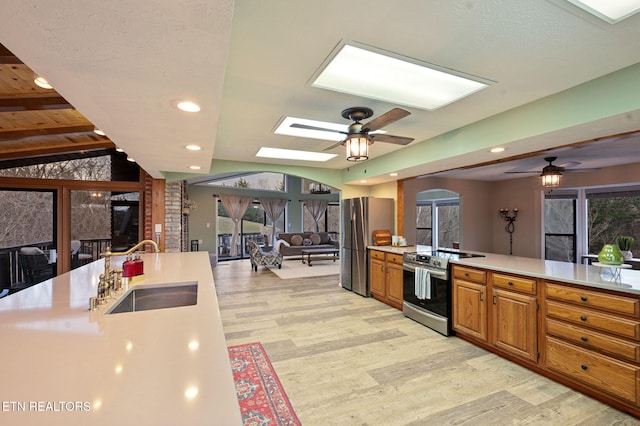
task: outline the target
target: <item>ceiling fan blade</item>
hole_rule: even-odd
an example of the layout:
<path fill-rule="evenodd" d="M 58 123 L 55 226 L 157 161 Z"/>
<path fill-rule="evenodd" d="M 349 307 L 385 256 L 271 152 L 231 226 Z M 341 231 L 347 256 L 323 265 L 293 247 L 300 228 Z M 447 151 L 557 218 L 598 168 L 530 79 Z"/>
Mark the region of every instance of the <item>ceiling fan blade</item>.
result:
<path fill-rule="evenodd" d="M 383 142 L 395 144 L 400 145 L 407 145 L 412 142 L 415 138 L 404 137 L 385 134 L 370 134 L 369 137 L 375 142 Z"/>
<path fill-rule="evenodd" d="M 503 173 L 508 174 L 539 174 L 542 172 L 540 171 L 506 171 Z"/>
<path fill-rule="evenodd" d="M 332 149 L 336 148 L 336 147 L 344 144 L 344 141 L 340 141 L 342 142 L 338 142 L 322 150 L 324 151 L 328 151 Z"/>
<path fill-rule="evenodd" d="M 295 128 L 299 128 L 309 130 L 321 131 L 328 132 L 337 133 L 348 134 L 347 132 L 331 129 L 312 126 L 301 124 L 295 123 L 290 125 L 290 127 Z"/>
<path fill-rule="evenodd" d="M 368 124 L 363 125 L 363 129 L 370 131 L 374 131 L 382 128 L 411 114 L 411 112 L 405 110 L 400 108 L 393 108 L 393 109 L 381 115 L 367 123 Z"/>

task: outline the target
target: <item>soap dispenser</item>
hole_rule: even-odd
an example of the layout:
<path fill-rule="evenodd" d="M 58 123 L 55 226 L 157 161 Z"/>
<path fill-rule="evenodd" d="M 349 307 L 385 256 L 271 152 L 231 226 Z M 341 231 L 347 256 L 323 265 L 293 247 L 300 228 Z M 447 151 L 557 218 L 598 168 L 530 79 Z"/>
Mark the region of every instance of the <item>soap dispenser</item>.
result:
<path fill-rule="evenodd" d="M 122 273 L 122 277 L 125 278 L 129 278 L 133 277 L 137 275 L 135 262 L 136 261 L 132 260 L 131 254 L 127 254 L 127 259 L 123 262 L 122 267 L 123 272 Z"/>
<path fill-rule="evenodd" d="M 135 266 L 135 274 L 136 276 L 143 275 L 144 273 L 144 263 L 139 254 L 136 254 L 134 262 Z"/>

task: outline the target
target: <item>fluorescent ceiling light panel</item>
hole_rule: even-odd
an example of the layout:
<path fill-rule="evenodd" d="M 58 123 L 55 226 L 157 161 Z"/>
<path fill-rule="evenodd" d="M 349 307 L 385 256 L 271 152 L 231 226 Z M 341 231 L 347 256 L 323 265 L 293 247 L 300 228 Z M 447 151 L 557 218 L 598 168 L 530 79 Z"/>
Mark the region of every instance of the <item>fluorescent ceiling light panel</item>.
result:
<path fill-rule="evenodd" d="M 313 120 L 293 117 L 285 117 L 273 133 L 292 136 L 334 141 L 336 142 L 344 140 L 348 131 L 348 125 Z M 304 129 L 291 127 L 292 124 L 302 124 L 315 127 L 326 128 L 344 132 L 345 134 Z"/>
<path fill-rule="evenodd" d="M 640 0 L 566 0 L 569 2 L 578 7 L 611 24 L 614 24 L 627 18 L 640 11 Z"/>
<path fill-rule="evenodd" d="M 345 43 L 313 82 L 312 86 L 402 105 L 428 110 L 434 110 L 486 88 L 488 84 L 436 69 L 433 65 L 416 61 L 411 62 L 384 54 L 346 44 Z"/>
<path fill-rule="evenodd" d="M 282 159 L 287 159 L 305 161 L 313 161 L 322 162 L 327 161 L 337 156 L 337 154 L 322 153 L 305 151 L 294 150 L 275 148 L 262 147 L 255 156 L 260 157 Z"/>

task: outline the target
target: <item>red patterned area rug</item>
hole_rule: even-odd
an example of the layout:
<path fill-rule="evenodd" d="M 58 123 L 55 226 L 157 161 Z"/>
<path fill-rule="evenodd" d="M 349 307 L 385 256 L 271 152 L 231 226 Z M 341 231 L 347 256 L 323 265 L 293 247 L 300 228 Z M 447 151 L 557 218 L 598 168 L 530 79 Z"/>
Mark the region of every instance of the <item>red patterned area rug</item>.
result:
<path fill-rule="evenodd" d="M 295 413 L 261 343 L 257 342 L 241 345 L 232 346 L 228 348 L 236 389 L 237 396 L 241 411 L 244 426 L 269 426 L 282 425 L 293 426 L 301 424 Z"/>

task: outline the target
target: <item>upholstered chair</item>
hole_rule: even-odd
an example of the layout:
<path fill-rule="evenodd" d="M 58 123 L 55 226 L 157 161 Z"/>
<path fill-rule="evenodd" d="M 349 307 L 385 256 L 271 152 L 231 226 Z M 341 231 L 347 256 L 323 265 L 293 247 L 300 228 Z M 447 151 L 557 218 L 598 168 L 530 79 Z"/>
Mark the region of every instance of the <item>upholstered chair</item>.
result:
<path fill-rule="evenodd" d="M 256 241 L 248 240 L 248 246 L 250 257 L 251 264 L 252 268 L 257 271 L 259 265 L 266 266 L 278 266 L 279 270 L 281 268 L 283 257 L 281 253 L 275 249 L 271 251 L 267 252 L 263 251 Z"/>

